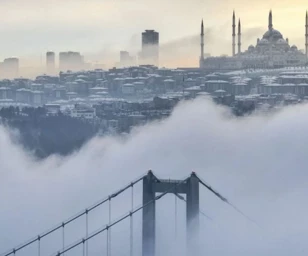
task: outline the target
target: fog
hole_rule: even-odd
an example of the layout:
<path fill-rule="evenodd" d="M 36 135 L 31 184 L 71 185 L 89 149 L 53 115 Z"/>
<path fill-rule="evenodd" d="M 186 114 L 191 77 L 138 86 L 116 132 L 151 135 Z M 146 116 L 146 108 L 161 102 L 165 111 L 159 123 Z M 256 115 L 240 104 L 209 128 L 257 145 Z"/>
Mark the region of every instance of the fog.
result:
<path fill-rule="evenodd" d="M 304 105 L 286 108 L 274 115 L 255 115 L 239 119 L 232 116 L 227 109 L 217 106 L 202 98 L 179 105 L 168 119 L 137 128 L 128 136 L 124 138 L 117 137 L 95 138 L 77 152 L 67 157 L 52 156 L 42 161 L 37 161 L 19 145 L 16 133 L 9 132 L 2 127 L 0 131 L 0 224 L 0 253 L 8 250 L 27 239 L 33 237 L 110 194 L 151 169 L 160 178 L 184 178 L 194 171 L 258 224 L 248 220 L 201 187 L 200 207 L 212 220 L 200 215 L 201 242 L 199 249 L 205 255 L 306 255 L 308 251 L 306 239 L 308 231 L 306 197 L 308 190 L 308 178 L 306 173 L 308 144 L 308 106 Z M 175 200 L 171 194 L 157 202 L 157 246 L 158 255 L 183 255 L 185 234 L 185 203 L 177 200 L 178 228 L 176 241 L 174 231 Z M 112 230 L 113 255 L 126 255 L 129 251 L 129 219 Z M 130 190 L 122 196 L 118 197 L 112 207 L 113 218 L 119 217 L 130 210 Z M 108 221 L 108 206 L 94 213 L 89 225 L 91 231 L 105 225 Z M 105 239 L 103 235 L 89 244 L 89 255 L 96 253 L 104 254 Z M 44 256 L 61 249 L 61 234 L 53 236 L 56 242 L 44 243 Z M 140 252 L 140 213 L 137 213 L 134 225 L 135 250 Z M 80 227 L 73 228 L 68 232 L 67 245 L 80 237 L 76 233 L 85 226 L 82 222 Z M 141 187 L 136 186 L 134 199 L 136 207 L 141 201 Z M 37 250 L 34 245 L 31 251 L 20 252 L 15 255 L 36 255 Z M 82 250 L 78 250 L 71 255 L 82 255 Z"/>
<path fill-rule="evenodd" d="M 126 50 L 135 55 L 141 50 L 141 33 L 146 29 L 154 29 L 160 33 L 160 42 L 162 46 L 161 65 L 168 67 L 197 67 L 200 53 L 199 44 L 200 22 L 203 17 L 205 29 L 212 32 L 205 37 L 205 51 L 213 56 L 218 56 L 224 54 L 231 54 L 231 48 L 232 11 L 236 10 L 236 19 L 241 18 L 242 30 L 242 50 L 246 50 L 250 44 L 256 44 L 256 39 L 261 37 L 267 29 L 268 13 L 269 9 L 273 8 L 273 20 L 274 28 L 279 30 L 285 38 L 288 37 L 291 45 L 295 44 L 300 49 L 304 48 L 304 22 L 306 2 L 302 0 L 298 0 L 296 5 L 290 7 L 290 1 L 266 0 L 254 0 L 254 10 L 243 0 L 228 1 L 222 0 L 218 3 L 213 0 L 204 1 L 198 0 L 172 0 L 167 2 L 162 0 L 128 0 L 99 0 L 69 0 L 65 1 L 55 0 L 1 0 L 2 20 L 0 24 L 0 30 L 2 37 L 0 60 L 12 56 L 18 56 L 21 61 L 20 75 L 26 77 L 32 77 L 45 71 L 45 58 L 42 62 L 41 57 L 46 51 L 51 50 L 57 53 L 63 51 L 80 51 L 89 62 L 103 64 L 107 68 L 113 67 L 119 59 L 120 50 Z M 180 44 L 181 39 L 185 39 L 174 56 L 169 54 L 164 46 L 176 42 Z"/>
<path fill-rule="evenodd" d="M 185 67 L 199 67 L 200 47 L 200 37 L 199 33 L 195 33 L 189 35 L 176 38 L 169 41 L 163 41 L 159 47 L 159 66 L 162 67 L 172 68 Z M 86 65 L 82 69 L 92 69 L 97 67 L 97 65 L 106 69 L 122 65 L 119 65 L 120 51 L 125 50 L 129 51 L 130 55 L 134 57 L 137 61 L 130 63 L 136 65 L 138 64 L 137 57 L 141 50 L 141 33 L 139 34 L 134 34 L 126 45 L 123 46 L 115 44 L 104 44 L 102 50 L 94 52 L 87 51 L 83 53 L 85 57 Z M 19 75 L 28 78 L 34 78 L 38 75 L 46 73 L 46 65 L 45 54 L 42 53 L 41 56 L 33 56 L 29 55 L 25 56 L 21 56 Z M 219 49 L 229 49 L 231 45 L 231 38 L 226 38 L 219 33 L 216 33 L 216 30 L 223 31 L 225 27 L 225 24 L 219 28 L 210 27 L 205 29 L 205 53 L 209 54 L 213 53 L 213 46 L 221 48 Z M 248 48 L 248 43 L 262 35 L 263 29 L 259 27 L 253 28 L 245 28 L 243 32 L 243 40 L 246 42 L 243 49 Z M 1 71 L 1 78 L 12 78 L 7 74 Z M 58 53 L 56 53 L 56 65 L 59 66 L 58 57 Z M 199 23 L 196 30 L 199 31 Z M 228 53 L 228 50 L 224 54 Z M 164 35 L 159 36 L 164 37 Z"/>
<path fill-rule="evenodd" d="M 156 30 L 160 33 L 159 56 L 159 66 L 168 68 L 189 67 L 198 67 L 200 55 L 200 29 L 201 17 L 195 24 L 194 28 L 180 35 L 170 39 L 169 35 L 160 30 Z M 138 65 L 138 56 L 141 51 L 141 32 L 145 29 L 140 29 L 140 31 L 134 31 L 134 34 L 130 35 L 124 40 L 117 42 L 113 42 L 105 39 L 99 49 L 91 48 L 82 50 L 77 44 L 72 44 L 71 48 L 59 48 L 62 50 L 69 50 L 80 51 L 85 59 L 85 65 L 79 69 L 84 70 L 99 68 L 107 69 L 121 66 L 120 59 L 120 51 L 128 51 L 131 56 L 135 59 L 130 65 Z M 204 20 L 205 24 L 205 45 L 204 49 L 205 53 L 213 56 L 230 54 L 232 42 L 232 38 L 230 36 L 231 20 L 226 20 L 214 26 Z M 32 79 L 39 75 L 46 73 L 46 66 L 45 49 L 44 51 L 20 56 L 20 63 L 19 76 Z M 246 51 L 249 45 L 256 45 L 257 38 L 261 38 L 266 29 L 266 24 L 262 25 L 263 23 L 246 26 L 245 22 L 242 26 L 242 50 Z M 299 37 L 290 37 L 290 45 L 296 44 L 303 39 Z M 1 78 L 11 78 L 11 76 L 2 71 Z M 59 67 L 59 52 L 56 52 L 56 66 Z"/>

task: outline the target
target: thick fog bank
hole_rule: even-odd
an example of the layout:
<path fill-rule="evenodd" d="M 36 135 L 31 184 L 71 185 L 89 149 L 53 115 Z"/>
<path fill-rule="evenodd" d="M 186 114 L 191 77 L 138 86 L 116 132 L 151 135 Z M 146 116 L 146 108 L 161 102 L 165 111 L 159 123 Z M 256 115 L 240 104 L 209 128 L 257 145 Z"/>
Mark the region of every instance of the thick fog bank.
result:
<path fill-rule="evenodd" d="M 226 110 L 203 99 L 181 104 L 177 107 L 171 117 L 161 122 L 148 125 L 135 130 L 126 138 L 97 138 L 92 140 L 78 152 L 71 156 L 62 158 L 53 156 L 39 162 L 35 160 L 11 140 L 4 128 L 0 129 L 0 248 L 0 252 L 5 251 L 81 210 L 116 190 L 150 169 L 160 178 L 184 178 L 193 170 L 250 217 L 257 222 L 258 226 L 244 218 L 230 207 L 224 204 L 201 187 L 201 209 L 214 220 L 211 221 L 200 215 L 201 242 L 199 250 L 209 255 L 306 255 L 308 251 L 307 237 L 308 231 L 306 195 L 308 191 L 307 159 L 308 145 L 308 106 L 304 105 L 287 108 L 280 112 L 270 116 L 253 115 L 245 118 L 237 119 Z M 170 194 L 157 203 L 158 255 L 174 255 L 175 249 L 179 256 L 183 254 L 184 238 L 184 202 L 178 202 L 178 240 L 174 241 L 174 197 Z M 118 229 L 115 228 L 112 236 L 115 255 L 127 255 L 129 246 L 129 220 Z M 129 191 L 116 202 L 113 211 L 115 218 L 129 211 Z M 102 211 L 91 219 L 91 231 L 106 224 L 107 218 L 102 220 Z M 135 234 L 136 250 L 140 252 L 140 214 L 136 218 Z M 141 203 L 140 188 L 136 187 L 135 196 L 135 204 Z M 50 255 L 53 249 L 43 255 Z M 99 246 L 94 251 L 99 252 Z"/>

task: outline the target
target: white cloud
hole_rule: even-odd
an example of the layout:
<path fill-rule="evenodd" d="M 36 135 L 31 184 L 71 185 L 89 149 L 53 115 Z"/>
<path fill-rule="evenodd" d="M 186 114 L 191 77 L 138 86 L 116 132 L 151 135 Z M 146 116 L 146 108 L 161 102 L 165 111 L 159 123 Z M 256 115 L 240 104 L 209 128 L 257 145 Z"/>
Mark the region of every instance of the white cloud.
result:
<path fill-rule="evenodd" d="M 9 248 L 62 220 L 117 189 L 151 168 L 161 178 L 183 178 L 194 170 L 208 182 L 259 224 L 260 228 L 245 219 L 232 209 L 202 189 L 201 207 L 214 221 L 209 221 L 201 216 L 202 248 L 207 254 L 223 255 L 227 253 L 233 255 L 276 255 L 307 255 L 308 247 L 305 238 L 308 232 L 306 199 L 308 179 L 306 171 L 308 144 L 308 122 L 306 105 L 287 108 L 274 116 L 255 116 L 239 119 L 230 116 L 227 111 L 201 99 L 178 106 L 170 118 L 161 123 L 152 124 L 139 128 L 126 139 L 114 138 L 94 139 L 77 153 L 65 158 L 52 157 L 40 162 L 34 161 L 17 145 L 13 145 L 4 129 L 0 129 L 0 203 L 1 207 L 0 252 Z M 169 241 L 168 249 L 173 242 L 165 236 L 173 236 L 174 199 L 170 196 L 158 203 L 159 212 L 158 217 L 158 244 L 163 245 L 165 241 Z M 128 250 L 129 221 L 113 231 L 112 239 L 115 250 Z M 129 192 L 114 203 L 113 212 L 120 214 L 130 209 Z M 103 225 L 107 220 L 107 209 L 95 212 L 90 229 Z M 184 204 L 179 203 L 179 235 L 184 232 Z M 78 237 L 76 230 L 72 228 L 66 241 L 71 242 Z M 96 247 L 103 250 L 105 239 L 101 238 Z M 139 186 L 136 190 L 136 204 L 141 200 Z M 140 233 L 139 216 L 136 221 L 136 241 L 138 228 Z M 60 233 L 54 237 L 61 244 Z M 52 251 L 47 252 L 47 244 L 45 243 L 45 255 L 49 255 Z M 176 244 L 177 249 L 181 249 L 184 243 Z M 31 256 L 37 250 L 34 245 Z M 54 243 L 50 250 L 57 248 Z M 123 242 L 125 246 L 118 246 Z M 84 227 L 83 221 L 79 224 Z M 95 247 L 94 241 L 91 246 Z"/>

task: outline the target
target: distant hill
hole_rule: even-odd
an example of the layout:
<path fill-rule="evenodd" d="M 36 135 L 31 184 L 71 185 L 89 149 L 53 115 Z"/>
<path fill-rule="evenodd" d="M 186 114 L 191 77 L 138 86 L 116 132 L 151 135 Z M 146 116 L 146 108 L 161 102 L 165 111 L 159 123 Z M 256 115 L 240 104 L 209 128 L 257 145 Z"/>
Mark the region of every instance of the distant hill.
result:
<path fill-rule="evenodd" d="M 0 110 L 1 123 L 6 126 L 17 129 L 20 134 L 20 143 L 27 149 L 33 151 L 36 156 L 40 158 L 44 158 L 52 154 L 67 155 L 78 149 L 91 138 L 97 134 L 97 128 L 92 124 L 85 121 L 60 114 L 53 116 L 47 116 L 44 108 L 25 108 L 22 110 L 12 107 L 4 108 Z"/>

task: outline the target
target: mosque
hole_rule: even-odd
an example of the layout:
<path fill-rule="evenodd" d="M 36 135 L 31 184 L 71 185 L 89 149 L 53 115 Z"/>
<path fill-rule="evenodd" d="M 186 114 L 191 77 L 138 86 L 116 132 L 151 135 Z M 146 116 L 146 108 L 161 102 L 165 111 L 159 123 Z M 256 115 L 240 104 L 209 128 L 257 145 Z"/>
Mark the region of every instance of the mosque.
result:
<path fill-rule="evenodd" d="M 273 28 L 273 17 L 272 12 L 270 10 L 268 20 L 268 29 L 263 35 L 262 39 L 257 39 L 256 45 L 250 45 L 246 51 L 242 51 L 241 46 L 241 24 L 240 20 L 238 21 L 237 32 L 236 36 L 236 24 L 235 14 L 233 11 L 232 24 L 232 56 L 214 57 L 204 57 L 204 26 L 202 20 L 201 27 L 201 45 L 200 68 L 207 70 L 231 70 L 251 68 L 277 68 L 291 66 L 301 66 L 306 65 L 307 61 L 308 47 L 308 15 L 306 11 L 305 40 L 305 52 L 300 51 L 295 45 L 291 46 L 290 47 L 288 38 L 284 39 L 283 35 L 277 30 Z M 237 54 L 236 51 L 236 38 L 237 36 Z"/>

